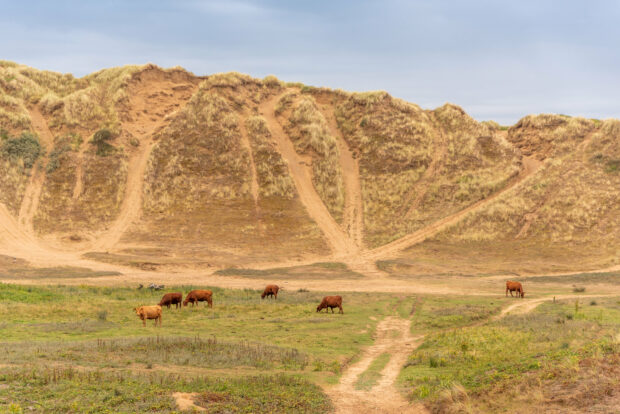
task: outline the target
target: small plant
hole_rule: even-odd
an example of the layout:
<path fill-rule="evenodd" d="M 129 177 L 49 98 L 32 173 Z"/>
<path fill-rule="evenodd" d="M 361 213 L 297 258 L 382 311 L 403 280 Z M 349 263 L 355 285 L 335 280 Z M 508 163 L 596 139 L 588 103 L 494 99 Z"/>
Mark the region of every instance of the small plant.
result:
<path fill-rule="evenodd" d="M 42 149 L 37 136 L 35 134 L 28 132 L 24 132 L 17 138 L 11 138 L 4 141 L 1 148 L 0 153 L 7 158 L 13 160 L 22 159 L 26 168 L 32 168 L 38 158 L 41 154 Z"/>
<path fill-rule="evenodd" d="M 586 291 L 586 288 L 584 287 L 579 287 L 575 286 L 573 289 L 573 292 L 576 293 L 581 293 Z"/>
<path fill-rule="evenodd" d="M 596 306 L 597 304 L 598 303 L 594 300 L 593 300 L 590 302 L 590 306 Z"/>
<path fill-rule="evenodd" d="M 129 142 L 131 146 L 138 147 L 140 144 L 139 140 L 135 138 L 131 138 Z"/>
<path fill-rule="evenodd" d="M 93 136 L 91 143 L 97 147 L 96 155 L 104 157 L 112 153 L 115 149 L 109 142 L 113 137 L 112 132 L 109 130 L 104 128 L 96 132 Z"/>
<path fill-rule="evenodd" d="M 0 140 L 2 140 L 3 141 L 8 139 L 9 137 L 8 131 L 3 128 L 0 128 Z"/>

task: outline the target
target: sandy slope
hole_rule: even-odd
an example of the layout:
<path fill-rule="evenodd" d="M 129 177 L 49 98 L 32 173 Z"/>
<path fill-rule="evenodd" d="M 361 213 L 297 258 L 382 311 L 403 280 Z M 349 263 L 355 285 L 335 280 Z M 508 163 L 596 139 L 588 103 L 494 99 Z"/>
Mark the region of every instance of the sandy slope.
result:
<path fill-rule="evenodd" d="M 39 159 L 31 171 L 31 175 L 20 208 L 18 219 L 19 226 L 25 231 L 34 235 L 33 219 L 38 207 L 42 189 L 45 179 L 45 167 L 47 164 L 47 154 L 53 147 L 53 135 L 49 129 L 45 119 L 37 107 L 33 106 L 28 109 L 35 132 L 38 134 L 42 147 L 43 157 Z"/>
<path fill-rule="evenodd" d="M 130 156 L 125 191 L 118 216 L 111 226 L 92 244 L 91 250 L 104 251 L 116 246 L 130 225 L 139 219 L 142 207 L 142 197 L 147 164 L 154 145 L 153 136 L 169 122 L 171 115 L 182 109 L 189 100 L 196 89 L 198 85 L 182 82 L 177 82 L 167 79 L 148 78 L 144 81 L 140 81 L 133 87 L 134 93 L 129 93 L 129 111 L 122 123 L 123 130 L 139 141 L 139 148 Z"/>
<path fill-rule="evenodd" d="M 523 182 L 539 170 L 541 163 L 531 158 L 524 158 L 522 172 L 509 184 L 501 190 L 485 198 L 458 212 L 439 220 L 424 228 L 387 244 L 367 252 L 363 254 L 369 260 L 375 260 L 394 255 L 400 251 L 422 242 L 427 239 L 437 234 L 448 227 L 455 224 L 464 218 L 468 214 L 478 210 L 484 207 L 498 197 L 506 192 L 511 190 Z"/>
<path fill-rule="evenodd" d="M 363 248 L 363 242 L 364 228 L 362 196 L 359 171 L 359 164 L 347 144 L 342 133 L 338 127 L 332 106 L 326 105 L 320 105 L 319 108 L 326 120 L 331 134 L 337 139 L 340 156 L 340 165 L 342 172 L 345 191 L 345 200 L 343 226 L 348 235 L 356 244 L 359 248 Z"/>
<path fill-rule="evenodd" d="M 289 170 L 294 182 L 301 201 L 310 216 L 316 223 L 323 233 L 335 256 L 353 255 L 359 250 L 357 246 L 340 227 L 330 214 L 314 187 L 310 170 L 296 152 L 292 143 L 277 119 L 274 110 L 275 104 L 282 95 L 277 95 L 260 104 L 259 111 L 266 121 L 269 129 L 276 143 L 276 147 L 288 165 Z"/>

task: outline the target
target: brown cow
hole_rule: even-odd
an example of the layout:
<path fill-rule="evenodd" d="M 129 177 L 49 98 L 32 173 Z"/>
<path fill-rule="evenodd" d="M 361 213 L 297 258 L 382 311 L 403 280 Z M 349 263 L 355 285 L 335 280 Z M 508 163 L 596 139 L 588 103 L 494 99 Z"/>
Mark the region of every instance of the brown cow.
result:
<path fill-rule="evenodd" d="M 276 300 L 277 298 L 278 292 L 280 288 L 276 285 L 272 284 L 265 286 L 264 292 L 261 295 L 261 299 L 263 299 L 267 296 L 273 296 Z"/>
<path fill-rule="evenodd" d="M 164 295 L 158 305 L 161 306 L 165 306 L 169 309 L 171 305 L 175 305 L 177 309 L 181 307 L 182 299 L 182 293 L 178 293 L 177 292 L 173 293 L 168 293 Z"/>
<path fill-rule="evenodd" d="M 522 284 L 519 282 L 507 281 L 506 284 L 506 295 L 507 297 L 509 290 L 510 292 L 511 298 L 513 295 L 512 291 L 516 291 L 518 297 L 524 298 L 525 293 L 523 290 Z"/>
<path fill-rule="evenodd" d="M 213 305 L 212 300 L 212 294 L 213 294 L 211 290 L 192 290 L 187 294 L 185 299 L 183 302 L 183 306 L 187 306 L 188 303 L 192 303 L 192 307 L 196 304 L 201 301 L 206 301 L 211 309 Z"/>
<path fill-rule="evenodd" d="M 155 325 L 156 327 L 159 320 L 159 325 L 161 328 L 162 318 L 162 309 L 160 305 L 154 305 L 152 306 L 142 306 L 133 309 L 136 313 L 139 318 L 143 321 L 143 326 L 146 327 L 146 319 L 155 319 Z"/>
<path fill-rule="evenodd" d="M 339 313 L 343 314 L 342 301 L 342 296 L 327 296 L 322 299 L 321 303 L 317 307 L 317 313 L 324 309 L 328 312 L 330 308 L 333 314 L 334 312 L 333 308 L 338 308 L 340 309 Z"/>

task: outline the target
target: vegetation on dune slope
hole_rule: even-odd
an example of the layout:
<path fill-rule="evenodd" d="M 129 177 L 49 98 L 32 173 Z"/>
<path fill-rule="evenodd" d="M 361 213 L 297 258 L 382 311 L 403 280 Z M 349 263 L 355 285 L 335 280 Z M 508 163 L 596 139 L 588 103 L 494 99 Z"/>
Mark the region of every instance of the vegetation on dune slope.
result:
<path fill-rule="evenodd" d="M 342 172 L 339 162 L 340 155 L 336 137 L 331 135 L 326 120 L 317 107 L 316 103 L 312 97 L 306 95 L 299 97 L 295 93 L 284 95 L 278 103 L 276 110 L 280 115 L 285 117 L 283 124 L 287 133 L 293 142 L 296 152 L 301 155 L 310 157 L 312 170 L 312 180 L 315 188 L 328 210 L 337 222 L 341 222 L 343 217 L 344 195 Z M 290 109 L 284 113 L 284 109 Z"/>
<path fill-rule="evenodd" d="M 384 92 L 351 94 L 336 106 L 338 123 L 349 146 L 359 159 L 362 195 L 363 199 L 366 245 L 377 246 L 407 233 L 408 229 L 403 224 L 401 211 L 405 197 L 410 188 L 420 179 L 430 164 L 435 150 L 434 143 L 435 130 L 427 114 L 417 106 L 393 98 Z"/>
<path fill-rule="evenodd" d="M 562 139 L 553 152 L 543 147 L 539 156 L 549 157 L 540 171 L 519 187 L 504 194 L 481 211 L 471 215 L 453 228 L 438 236 L 438 240 L 511 240 L 524 238 L 555 243 L 582 243 L 590 240 L 617 246 L 620 241 L 620 206 L 617 201 L 620 184 L 620 176 L 609 168 L 610 161 L 619 159 L 620 149 L 620 129 L 617 121 L 606 121 L 595 131 L 592 121 L 576 120 L 570 123 L 577 126 L 590 125 L 589 129 L 575 128 L 570 135 L 564 129 L 561 135 Z M 591 140 L 586 148 L 576 148 L 576 143 L 581 142 L 586 132 L 591 133 Z M 566 142 L 573 143 L 571 152 L 564 147 Z M 552 130 L 541 135 L 554 135 L 556 131 Z"/>
<path fill-rule="evenodd" d="M 362 94 L 336 94 L 339 124 L 350 147 L 359 155 L 367 241 L 372 246 L 380 245 L 418 229 L 467 206 L 502 188 L 518 171 L 518 156 L 496 131 L 481 123 L 476 122 L 458 107 L 448 104 L 434 111 L 423 111 L 418 107 L 393 98 L 384 92 Z M 419 201 L 417 206 L 411 206 L 414 200 Z M 428 170 L 433 162 L 433 170 Z"/>
<path fill-rule="evenodd" d="M 269 140 L 270 135 L 262 118 L 250 115 L 244 125 L 240 125 L 246 114 L 270 89 L 259 82 L 234 73 L 206 79 L 183 111 L 173 119 L 168 127 L 158 135 L 158 142 L 149 161 L 145 191 L 144 210 L 149 218 L 148 226 L 155 230 L 157 237 L 167 240 L 176 239 L 193 240 L 226 248 L 243 246 L 246 251 L 261 254 L 284 253 L 284 246 L 295 254 L 300 251 L 323 253 L 327 250 L 316 226 L 309 220 L 296 195 L 293 184 L 283 161 Z M 242 126 L 246 130 L 255 162 L 259 190 L 258 213 L 250 191 L 252 179 L 249 154 L 242 144 Z M 148 238 L 152 239 L 153 233 L 149 232 Z"/>
<path fill-rule="evenodd" d="M 286 91 L 284 84 L 271 75 L 262 80 L 234 72 L 198 78 L 178 68 L 164 70 L 150 65 L 106 69 L 81 78 L 0 61 L 0 201 L 16 216 L 34 168 L 46 173 L 33 225 L 42 234 L 97 231 L 106 227 L 118 214 L 124 195 L 129 161 L 144 148 L 141 141 L 155 135 L 158 141 L 147 168 L 142 221 L 126 235 L 126 241 L 134 236 L 186 245 L 197 242 L 257 252 L 264 258 L 277 259 L 280 254 L 326 254 L 328 249 L 317 226 L 311 221 L 298 198 L 293 180 L 275 146 L 267 122 L 259 116 L 259 104 Z M 429 225 L 503 189 L 519 174 L 521 154 L 544 162 L 541 171 L 436 237 L 435 241 L 458 243 L 524 242 L 597 246 L 618 246 L 620 231 L 618 199 L 620 160 L 618 121 L 600 121 L 556 115 L 529 115 L 507 130 L 491 122 L 478 123 L 455 105 L 448 104 L 430 111 L 394 98 L 384 92 L 350 93 L 287 83 L 289 91 L 276 105 L 275 112 L 298 152 L 311 169 L 314 187 L 335 220 L 342 222 L 345 196 L 337 142 L 322 112 L 324 106 L 333 108 L 337 123 L 360 168 L 365 244 L 370 247 L 379 246 Z M 109 140 L 91 146 L 95 132 L 110 130 Z M 51 148 L 45 148 L 36 136 L 47 142 L 46 123 L 55 139 Z M 259 190 L 256 201 L 252 194 L 253 185 Z M 200 80 L 200 90 L 189 100 Z M 190 100 L 184 111 L 175 112 Z"/>
<path fill-rule="evenodd" d="M 445 146 L 445 154 L 438 162 L 435 175 L 417 209 L 409 216 L 418 228 L 435 220 L 463 209 L 472 204 L 489 196 L 505 187 L 519 172 L 519 156 L 509 143 L 504 140 L 498 132 L 474 120 L 458 106 L 448 104 L 431 112 L 443 141 L 439 146 Z"/>

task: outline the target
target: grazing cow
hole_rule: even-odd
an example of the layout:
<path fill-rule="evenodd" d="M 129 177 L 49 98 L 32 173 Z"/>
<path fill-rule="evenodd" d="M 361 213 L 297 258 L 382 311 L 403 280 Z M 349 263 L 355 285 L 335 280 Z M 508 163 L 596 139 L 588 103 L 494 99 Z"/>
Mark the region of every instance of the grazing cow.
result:
<path fill-rule="evenodd" d="M 155 325 L 156 327 L 159 320 L 159 325 L 161 328 L 162 318 L 162 309 L 160 305 L 154 305 L 152 306 L 142 306 L 133 309 L 136 313 L 139 318 L 143 321 L 143 326 L 146 327 L 146 319 L 155 319 Z"/>
<path fill-rule="evenodd" d="M 166 293 L 162 298 L 158 305 L 161 306 L 165 306 L 169 309 L 171 305 L 175 305 L 177 309 L 181 307 L 182 299 L 182 293 Z"/>
<path fill-rule="evenodd" d="M 211 309 L 213 307 L 212 298 L 212 290 L 192 290 L 187 294 L 185 299 L 183 302 L 183 306 L 187 306 L 188 303 L 192 303 L 192 307 L 196 304 L 201 301 L 206 301 Z"/>
<path fill-rule="evenodd" d="M 327 296 L 322 299 L 321 303 L 317 307 L 317 313 L 324 309 L 328 312 L 330 308 L 333 314 L 334 312 L 333 308 L 338 308 L 340 309 L 339 313 L 343 314 L 342 301 L 342 296 Z"/>
<path fill-rule="evenodd" d="M 278 292 L 280 288 L 276 285 L 272 284 L 266 286 L 263 293 L 261 295 L 261 299 L 263 299 L 267 296 L 273 296 L 276 300 L 277 298 Z"/>
<path fill-rule="evenodd" d="M 518 297 L 524 298 L 525 293 L 523 290 L 522 284 L 519 282 L 507 281 L 506 284 L 506 295 L 507 297 L 509 290 L 510 292 L 511 298 L 513 295 L 512 291 L 516 291 Z"/>

